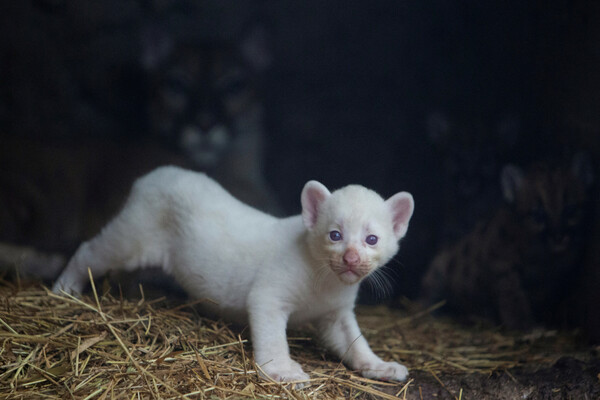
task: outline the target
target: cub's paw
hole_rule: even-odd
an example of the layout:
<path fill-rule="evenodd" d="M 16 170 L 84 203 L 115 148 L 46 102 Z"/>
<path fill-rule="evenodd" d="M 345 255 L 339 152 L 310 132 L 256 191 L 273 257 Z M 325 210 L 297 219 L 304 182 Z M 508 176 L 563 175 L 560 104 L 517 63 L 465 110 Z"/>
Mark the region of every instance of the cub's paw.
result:
<path fill-rule="evenodd" d="M 371 379 L 386 380 L 405 381 L 408 375 L 408 371 L 406 367 L 396 362 L 391 362 L 377 361 L 379 362 L 364 363 L 359 369 L 362 376 Z"/>
<path fill-rule="evenodd" d="M 68 294 L 77 295 L 81 294 L 84 288 L 84 284 L 68 274 L 63 273 L 55 283 L 51 290 L 56 294 L 61 294 L 64 292 Z"/>
<path fill-rule="evenodd" d="M 285 361 L 271 361 L 261 366 L 262 372 L 277 382 L 286 382 L 305 381 L 309 380 L 309 375 L 306 374 L 298 363 L 290 359 Z M 296 384 L 296 388 L 302 388 L 304 384 Z"/>

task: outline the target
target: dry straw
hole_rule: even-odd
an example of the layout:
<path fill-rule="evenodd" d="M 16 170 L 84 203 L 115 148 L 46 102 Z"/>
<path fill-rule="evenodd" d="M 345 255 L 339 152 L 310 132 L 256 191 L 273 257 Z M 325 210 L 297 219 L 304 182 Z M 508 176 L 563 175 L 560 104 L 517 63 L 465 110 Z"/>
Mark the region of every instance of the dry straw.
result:
<path fill-rule="evenodd" d="M 300 389 L 261 379 L 256 372 L 260 367 L 254 364 L 247 328 L 233 328 L 224 322 L 211 320 L 198 315 L 193 303 L 174 304 L 163 299 L 128 300 L 94 292 L 88 297 L 57 296 L 39 284 L 27 285 L 2 280 L 0 284 L 0 399 L 169 399 L 174 398 L 215 399 L 240 398 L 263 399 L 320 399 L 405 398 L 410 393 L 419 393 L 418 385 L 412 379 L 404 383 L 388 383 L 369 380 L 347 369 L 310 339 L 310 331 L 288 333 L 292 356 L 310 373 L 311 379 Z M 411 314 L 378 307 L 358 309 L 358 313 L 363 332 L 376 352 L 385 359 L 403 362 L 413 371 L 425 371 L 438 379 L 445 374 L 468 373 L 501 373 L 524 363 L 550 365 L 571 343 L 545 332 L 533 337 L 503 335 L 494 330 L 472 330 L 432 318 L 427 311 Z M 552 340 L 555 349 L 549 352 L 547 346 L 536 348 L 536 342 Z"/>

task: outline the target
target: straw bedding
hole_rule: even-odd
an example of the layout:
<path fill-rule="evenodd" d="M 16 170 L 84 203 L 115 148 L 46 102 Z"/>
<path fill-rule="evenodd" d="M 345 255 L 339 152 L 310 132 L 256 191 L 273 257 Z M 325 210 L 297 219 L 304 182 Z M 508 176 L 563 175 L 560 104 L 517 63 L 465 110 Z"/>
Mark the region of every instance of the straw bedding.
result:
<path fill-rule="evenodd" d="M 152 399 L 191 398 L 205 399 L 238 398 L 272 399 L 405 398 L 409 399 L 438 398 L 463 399 L 476 392 L 469 379 L 482 380 L 485 387 L 494 378 L 502 377 L 501 382 L 517 382 L 514 371 L 537 370 L 550 367 L 564 355 L 588 360 L 591 349 L 578 347 L 572 335 L 560 335 L 550 331 L 540 331 L 525 335 L 503 334 L 493 329 L 470 329 L 430 316 L 428 310 L 413 313 L 380 307 L 358 307 L 359 322 L 374 351 L 385 359 L 400 361 L 409 367 L 411 374 L 407 383 L 390 383 L 368 380 L 347 369 L 312 340 L 310 330 L 288 333 L 292 356 L 310 373 L 311 379 L 302 389 L 267 381 L 257 376 L 257 367 L 253 361 L 248 329 L 201 317 L 195 310 L 194 303 L 170 302 L 164 298 L 129 300 L 94 291 L 83 298 L 57 296 L 41 285 L 4 280 L 0 283 L 0 399 Z M 527 388 L 522 383 L 514 388 L 516 394 Z"/>

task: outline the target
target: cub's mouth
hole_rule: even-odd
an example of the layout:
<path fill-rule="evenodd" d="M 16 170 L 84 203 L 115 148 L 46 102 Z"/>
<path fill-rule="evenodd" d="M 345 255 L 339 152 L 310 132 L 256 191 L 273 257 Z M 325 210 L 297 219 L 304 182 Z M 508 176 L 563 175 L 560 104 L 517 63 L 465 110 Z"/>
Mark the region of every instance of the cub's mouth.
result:
<path fill-rule="evenodd" d="M 331 268 L 341 282 L 349 285 L 357 283 L 366 277 L 370 273 L 371 269 L 366 265 L 349 265 L 342 263 L 331 263 Z"/>

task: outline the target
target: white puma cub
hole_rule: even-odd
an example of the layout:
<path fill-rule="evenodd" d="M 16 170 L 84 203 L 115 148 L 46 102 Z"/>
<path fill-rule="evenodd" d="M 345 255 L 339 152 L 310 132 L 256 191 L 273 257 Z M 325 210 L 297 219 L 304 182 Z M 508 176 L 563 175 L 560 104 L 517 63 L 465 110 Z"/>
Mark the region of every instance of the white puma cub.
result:
<path fill-rule="evenodd" d="M 203 305 L 207 311 L 236 322 L 249 322 L 256 362 L 267 375 L 278 381 L 301 381 L 309 378 L 299 364 L 291 359 L 286 337 L 286 326 L 315 322 L 320 338 L 330 351 L 342 358 L 346 365 L 366 377 L 388 380 L 404 380 L 408 373 L 406 367 L 395 362 L 385 362 L 373 353 L 360 331 L 353 310 L 360 281 L 390 260 L 399 248 L 398 242 L 405 235 L 414 207 L 412 196 L 402 191 L 385 201 L 376 193 L 361 186 L 351 185 L 330 193 L 326 187 L 315 181 L 308 182 L 301 193 L 302 215 L 281 219 L 265 214 L 238 201 L 206 175 L 169 166 L 160 168 L 137 180 L 123 209 L 97 236 L 81 245 L 53 287 L 54 291 L 81 292 L 88 279 L 88 267 L 96 278 L 115 268 L 131 270 L 148 266 L 160 266 L 177 280 L 191 296 L 215 300 Z"/>

